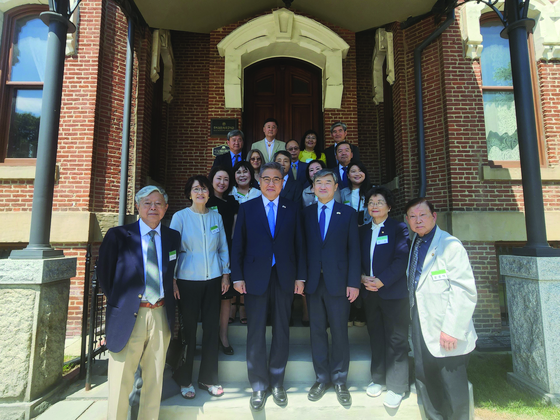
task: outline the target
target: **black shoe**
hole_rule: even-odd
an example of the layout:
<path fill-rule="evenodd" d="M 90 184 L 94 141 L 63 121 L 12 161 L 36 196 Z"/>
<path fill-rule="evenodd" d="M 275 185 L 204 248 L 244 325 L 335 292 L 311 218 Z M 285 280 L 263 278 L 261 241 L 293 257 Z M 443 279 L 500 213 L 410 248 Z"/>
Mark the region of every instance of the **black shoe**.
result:
<path fill-rule="evenodd" d="M 263 409 L 265 405 L 267 396 L 267 391 L 265 390 L 263 391 L 253 391 L 251 396 L 250 403 L 251 408 L 255 411 L 259 411 Z"/>
<path fill-rule="evenodd" d="M 329 387 L 329 385 L 324 383 L 316 382 L 311 388 L 308 394 L 308 399 L 313 402 L 318 401 L 322 398 L 324 394 Z"/>
<path fill-rule="evenodd" d="M 222 342 L 220 338 L 219 340 L 219 344 L 222 349 L 223 353 L 226 355 L 233 355 L 234 353 L 234 351 L 231 345 L 225 347 Z"/>
<path fill-rule="evenodd" d="M 288 401 L 287 393 L 286 392 L 284 388 L 285 387 L 271 387 L 271 393 L 273 397 L 274 402 L 278 405 L 282 407 L 287 405 Z"/>
<path fill-rule="evenodd" d="M 335 391 L 337 395 L 337 398 L 339 402 L 342 406 L 347 407 L 351 406 L 352 402 L 351 396 L 347 387 L 346 384 L 336 384 L 335 387 Z"/>

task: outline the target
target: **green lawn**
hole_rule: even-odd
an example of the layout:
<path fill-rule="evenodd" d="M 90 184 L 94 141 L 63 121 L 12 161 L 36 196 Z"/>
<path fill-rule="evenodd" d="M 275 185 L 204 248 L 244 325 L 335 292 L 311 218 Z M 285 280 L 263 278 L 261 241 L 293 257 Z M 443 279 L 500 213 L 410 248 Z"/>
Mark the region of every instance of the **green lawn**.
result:
<path fill-rule="evenodd" d="M 508 383 L 506 378 L 507 372 L 513 371 L 511 354 L 497 353 L 483 353 L 475 352 L 471 354 L 468 369 L 469 379 L 473 385 L 476 417 L 483 419 L 510 419 L 514 420 L 531 419 L 555 419 L 560 420 L 560 408 L 549 406 L 527 393 L 520 391 Z"/>

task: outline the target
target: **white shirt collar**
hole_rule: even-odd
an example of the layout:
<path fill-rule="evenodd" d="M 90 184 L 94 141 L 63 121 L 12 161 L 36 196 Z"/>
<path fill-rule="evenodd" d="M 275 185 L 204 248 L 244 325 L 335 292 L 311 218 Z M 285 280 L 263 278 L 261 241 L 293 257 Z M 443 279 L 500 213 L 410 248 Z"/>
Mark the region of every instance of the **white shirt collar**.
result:
<path fill-rule="evenodd" d="M 139 219 L 139 224 L 140 232 L 141 236 L 147 235 L 151 230 L 155 230 L 160 237 L 161 235 L 161 221 L 155 229 L 150 228 L 142 219 Z"/>
<path fill-rule="evenodd" d="M 335 203 L 334 197 L 333 199 L 326 203 L 325 205 L 326 205 L 328 210 L 332 211 L 334 206 L 334 201 Z M 323 205 L 324 204 L 319 201 L 317 201 L 318 209 L 320 210 L 322 207 Z"/>
<path fill-rule="evenodd" d="M 277 196 L 275 200 L 271 201 L 263 195 L 261 195 L 263 203 L 266 209 L 266 207 L 270 204 L 268 203 L 273 202 L 276 208 L 278 208 L 279 199 L 279 195 L 278 198 Z"/>
<path fill-rule="evenodd" d="M 372 228 L 371 226 L 372 231 L 374 231 L 380 229 L 382 227 L 384 227 L 384 223 L 387 219 L 384 220 L 384 221 L 379 224 L 375 224 L 375 223 L 372 219 Z"/>

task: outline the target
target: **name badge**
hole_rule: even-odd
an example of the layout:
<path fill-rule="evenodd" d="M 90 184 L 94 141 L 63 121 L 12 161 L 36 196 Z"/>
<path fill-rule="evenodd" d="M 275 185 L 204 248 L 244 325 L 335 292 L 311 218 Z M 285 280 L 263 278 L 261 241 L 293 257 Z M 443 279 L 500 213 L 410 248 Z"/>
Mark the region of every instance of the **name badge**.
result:
<path fill-rule="evenodd" d="M 378 237 L 376 243 L 377 245 L 386 244 L 388 243 L 388 236 L 386 235 L 384 236 L 382 236 Z"/>
<path fill-rule="evenodd" d="M 348 205 L 350 204 L 350 201 L 349 200 L 345 200 L 343 203 L 343 204 Z"/>
<path fill-rule="evenodd" d="M 445 268 L 441 270 L 433 271 L 431 272 L 432 278 L 434 281 L 445 280 L 448 278 Z"/>
<path fill-rule="evenodd" d="M 210 229 L 212 234 L 217 234 L 219 233 L 219 229 L 217 225 L 210 227 Z"/>
<path fill-rule="evenodd" d="M 170 250 L 169 257 L 169 261 L 177 260 L 176 259 L 177 257 L 176 252 L 175 250 L 171 251 Z"/>
<path fill-rule="evenodd" d="M 218 207 L 217 206 L 213 206 L 208 208 L 211 210 L 218 211 Z"/>

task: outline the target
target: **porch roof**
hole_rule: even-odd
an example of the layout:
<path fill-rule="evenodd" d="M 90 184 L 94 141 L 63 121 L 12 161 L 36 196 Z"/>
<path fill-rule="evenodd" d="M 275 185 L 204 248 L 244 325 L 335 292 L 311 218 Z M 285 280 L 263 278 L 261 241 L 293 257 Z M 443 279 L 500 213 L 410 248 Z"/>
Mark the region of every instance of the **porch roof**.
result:
<path fill-rule="evenodd" d="M 134 0 L 143 17 L 149 26 L 156 28 L 203 33 L 207 33 L 224 26 L 255 15 L 280 7 L 285 7 L 284 2 L 280 0 L 236 0 L 235 2 L 224 0 Z M 366 0 L 294 0 L 291 8 L 293 10 L 336 25 L 355 32 L 377 27 L 396 21 L 405 21 L 408 17 L 420 15 L 429 12 L 436 0 Z"/>

